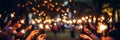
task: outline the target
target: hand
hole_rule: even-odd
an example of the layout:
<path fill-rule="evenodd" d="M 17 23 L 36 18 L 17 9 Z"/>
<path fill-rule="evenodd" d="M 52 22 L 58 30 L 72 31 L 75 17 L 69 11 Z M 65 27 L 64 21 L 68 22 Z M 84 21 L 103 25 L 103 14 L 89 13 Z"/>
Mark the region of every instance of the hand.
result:
<path fill-rule="evenodd" d="M 33 36 L 39 33 L 39 30 L 33 30 L 30 34 L 29 36 Z"/>
<path fill-rule="evenodd" d="M 27 40 L 31 40 L 34 36 L 35 35 L 39 33 L 39 30 L 33 30 L 30 34 L 26 39 Z"/>
<path fill-rule="evenodd" d="M 42 34 L 38 36 L 37 39 L 38 40 L 44 40 L 46 38 L 46 34 Z"/>

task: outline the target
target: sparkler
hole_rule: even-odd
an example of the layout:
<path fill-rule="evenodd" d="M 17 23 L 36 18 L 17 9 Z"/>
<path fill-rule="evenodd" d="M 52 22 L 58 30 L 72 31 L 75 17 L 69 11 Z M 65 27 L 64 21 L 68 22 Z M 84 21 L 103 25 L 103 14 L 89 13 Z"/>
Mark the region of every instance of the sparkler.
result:
<path fill-rule="evenodd" d="M 82 21 L 83 20 L 79 19 L 78 18 L 77 23 L 82 23 Z"/>
<path fill-rule="evenodd" d="M 85 19 L 88 19 L 88 16 L 86 16 Z"/>
<path fill-rule="evenodd" d="M 77 21 L 74 19 L 71 21 L 74 23 Z"/>
<path fill-rule="evenodd" d="M 14 17 L 14 13 L 13 14 L 12 12 L 11 17 Z"/>
<path fill-rule="evenodd" d="M 82 29 L 84 27 L 81 25 L 80 24 L 79 29 Z"/>
<path fill-rule="evenodd" d="M 83 22 L 85 19 L 84 17 L 81 18 Z"/>
<path fill-rule="evenodd" d="M 31 20 L 31 23 L 33 24 L 37 23 L 33 20 Z"/>
<path fill-rule="evenodd" d="M 97 32 L 100 33 L 104 33 L 104 31 L 108 28 L 107 25 L 100 23 L 98 23 L 98 28 Z"/>
<path fill-rule="evenodd" d="M 23 28 L 21 31 L 22 34 L 25 34 L 25 30 Z"/>
<path fill-rule="evenodd" d="M 92 20 L 90 19 L 88 19 L 88 21 L 90 24 Z"/>
<path fill-rule="evenodd" d="M 43 29 L 43 24 L 40 24 L 38 25 L 40 29 Z"/>
<path fill-rule="evenodd" d="M 94 24 L 96 21 L 96 17 L 94 15 L 93 20 Z"/>
<path fill-rule="evenodd" d="M 46 29 L 50 29 L 49 25 L 46 25 L 45 27 Z"/>
<path fill-rule="evenodd" d="M 19 21 L 22 22 L 20 23 L 24 24 L 25 19 L 23 19 Z"/>
<path fill-rule="evenodd" d="M 0 19 L 2 17 L 1 13 L 0 15 Z"/>

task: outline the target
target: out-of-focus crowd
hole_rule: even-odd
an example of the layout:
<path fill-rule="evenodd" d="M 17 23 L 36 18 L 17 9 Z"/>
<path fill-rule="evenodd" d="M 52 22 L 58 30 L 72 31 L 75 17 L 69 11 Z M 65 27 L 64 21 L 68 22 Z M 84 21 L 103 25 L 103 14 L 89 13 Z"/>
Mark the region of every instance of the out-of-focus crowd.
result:
<path fill-rule="evenodd" d="M 51 32 L 51 30 L 54 34 L 56 36 L 59 31 L 60 33 L 61 28 L 63 33 L 64 33 L 66 29 L 67 28 L 65 23 L 62 22 L 58 23 L 60 22 L 56 23 L 54 23 L 48 24 L 50 23 L 46 24 L 48 23 L 42 24 L 39 23 L 37 24 L 38 23 L 34 24 L 26 25 L 28 24 L 23 24 L 18 20 L 9 20 L 5 26 L 6 27 L 2 28 L 0 26 L 0 40 L 46 40 L 47 33 L 46 35 L 46 33 L 47 31 Z M 68 28 L 70 32 L 71 38 L 73 38 L 74 40 L 75 36 L 75 32 L 79 32 L 80 34 L 80 40 L 119 40 L 120 38 L 119 39 L 120 33 L 120 23 L 118 22 L 119 23 L 115 23 L 115 27 L 111 28 L 113 29 L 105 30 L 104 32 L 100 33 L 97 32 L 97 28 L 96 24 L 88 23 L 86 23 L 76 24 L 77 23 L 67 24 L 67 26 L 68 24 L 70 28 Z"/>

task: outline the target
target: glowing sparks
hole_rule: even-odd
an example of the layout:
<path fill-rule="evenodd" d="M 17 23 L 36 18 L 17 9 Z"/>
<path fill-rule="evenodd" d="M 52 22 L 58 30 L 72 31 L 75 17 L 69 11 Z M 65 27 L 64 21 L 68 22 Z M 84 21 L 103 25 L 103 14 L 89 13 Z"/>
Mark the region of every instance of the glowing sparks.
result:
<path fill-rule="evenodd" d="M 96 17 L 93 17 L 93 21 L 95 24 L 96 20 Z"/>
<path fill-rule="evenodd" d="M 74 23 L 77 21 L 74 19 L 71 21 Z"/>
<path fill-rule="evenodd" d="M 48 3 L 48 1 L 44 1 L 44 3 Z"/>
<path fill-rule="evenodd" d="M 82 23 L 82 20 L 80 18 L 78 21 L 77 19 L 77 23 Z"/>
<path fill-rule="evenodd" d="M 102 18 L 100 19 L 105 20 L 105 17 L 103 16 L 100 17 Z"/>
<path fill-rule="evenodd" d="M 38 25 L 40 29 L 43 29 L 43 24 L 40 24 Z"/>
<path fill-rule="evenodd" d="M 92 20 L 91 19 L 87 19 L 89 20 L 87 21 L 91 23 Z"/>
<path fill-rule="evenodd" d="M 0 15 L 0 19 L 2 17 L 1 13 Z"/>
<path fill-rule="evenodd" d="M 14 14 L 16 13 L 13 13 L 9 16 L 14 17 Z"/>
<path fill-rule="evenodd" d="M 82 29 L 84 27 L 81 25 L 80 24 L 79 29 Z"/>
<path fill-rule="evenodd" d="M 112 22 L 112 18 L 111 19 L 110 17 L 109 22 Z"/>
<path fill-rule="evenodd" d="M 85 19 L 84 17 L 81 18 L 83 22 Z"/>
<path fill-rule="evenodd" d="M 77 13 L 77 11 L 75 10 L 72 12 Z"/>
<path fill-rule="evenodd" d="M 20 21 L 23 25 L 25 21 L 25 19 L 22 19 Z"/>
<path fill-rule="evenodd" d="M 88 19 L 88 16 L 85 16 L 85 19 Z"/>
<path fill-rule="evenodd" d="M 25 34 L 25 30 L 23 29 L 22 28 L 21 33 Z"/>
<path fill-rule="evenodd" d="M 98 28 L 97 32 L 100 33 L 104 32 L 108 27 L 106 27 L 108 26 L 99 22 L 98 24 Z"/>
<path fill-rule="evenodd" d="M 50 29 L 49 25 L 46 25 L 45 27 L 46 29 Z"/>
<path fill-rule="evenodd" d="M 31 20 L 31 23 L 33 24 L 37 23 L 33 20 Z"/>

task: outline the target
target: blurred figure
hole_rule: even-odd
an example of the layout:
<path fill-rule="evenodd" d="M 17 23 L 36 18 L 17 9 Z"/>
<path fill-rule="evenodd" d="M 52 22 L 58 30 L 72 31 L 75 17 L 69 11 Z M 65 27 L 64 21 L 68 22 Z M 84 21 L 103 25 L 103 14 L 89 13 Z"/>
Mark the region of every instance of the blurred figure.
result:
<path fill-rule="evenodd" d="M 72 39 L 76 38 L 75 37 L 75 26 L 73 25 L 71 25 L 70 34 Z"/>
<path fill-rule="evenodd" d="M 112 31 L 107 35 L 110 36 L 115 40 L 120 40 L 120 22 L 116 22 L 118 23 L 115 23 L 115 30 Z"/>
<path fill-rule="evenodd" d="M 53 30 L 55 37 L 57 34 L 58 28 L 56 23 L 54 23 Z"/>
<path fill-rule="evenodd" d="M 61 23 L 62 32 L 66 31 L 65 30 L 64 23 Z"/>

